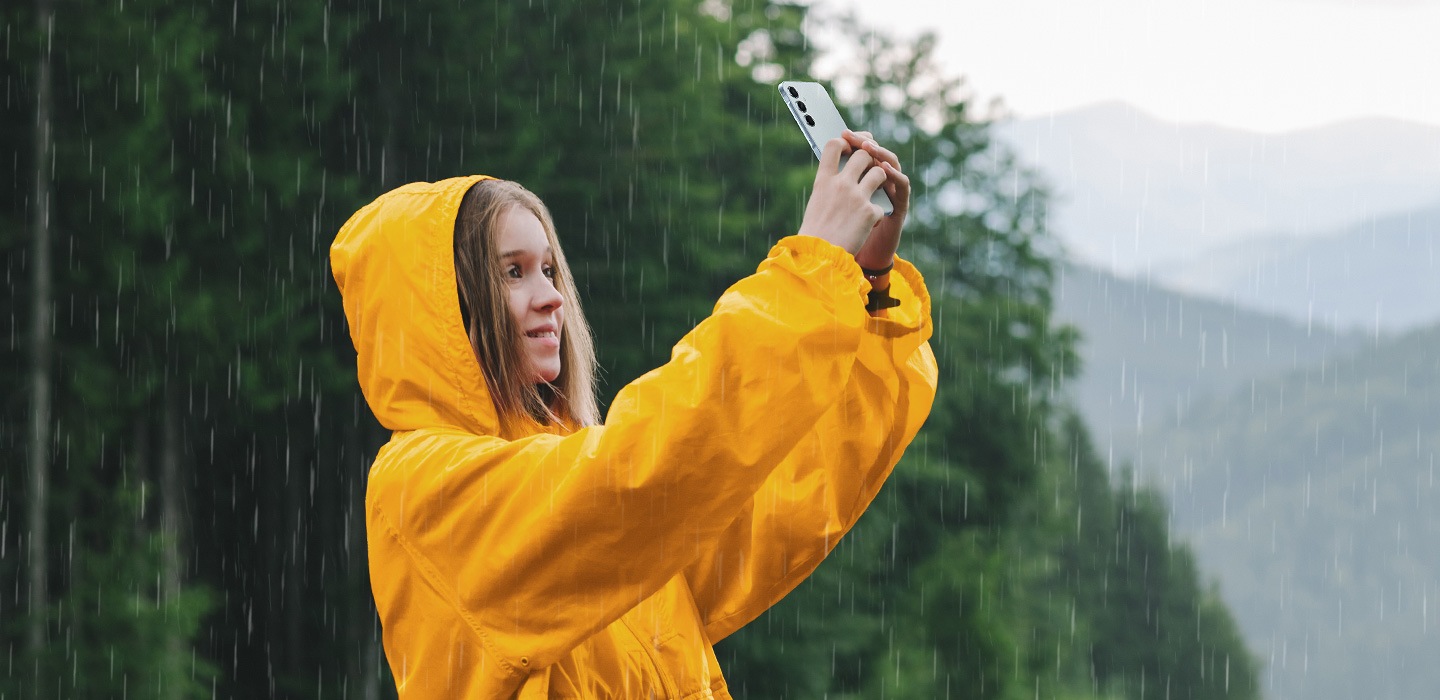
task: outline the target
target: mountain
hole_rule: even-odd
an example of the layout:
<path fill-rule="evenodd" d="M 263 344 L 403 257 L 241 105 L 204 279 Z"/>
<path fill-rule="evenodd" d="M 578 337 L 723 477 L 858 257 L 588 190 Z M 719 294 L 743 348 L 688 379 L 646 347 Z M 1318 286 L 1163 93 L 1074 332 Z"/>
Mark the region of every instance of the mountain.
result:
<path fill-rule="evenodd" d="M 1057 319 L 1080 329 L 1082 368 L 1068 390 L 1112 466 L 1129 469 L 1168 497 L 1175 536 L 1189 541 L 1264 664 L 1266 700 L 1397 700 L 1440 696 L 1440 506 L 1440 325 L 1437 256 L 1440 240 L 1440 130 L 1384 120 L 1365 120 L 1278 136 L 1161 123 L 1122 105 L 1103 105 L 1036 123 L 1010 125 L 1060 188 L 1050 226 L 1085 262 L 1062 267 L 1054 289 Z"/>
<path fill-rule="evenodd" d="M 1101 449 L 1122 462 L 1139 457 L 1139 436 L 1189 409 L 1196 400 L 1247 386 L 1254 380 L 1336 357 L 1363 343 L 1368 337 L 1354 333 L 1337 333 L 1321 323 L 1304 324 L 1281 316 L 1251 311 L 1241 306 L 1176 292 L 1149 281 L 1126 278 L 1076 263 L 1062 267 L 1054 289 L 1057 319 L 1080 330 L 1082 366 L 1069 391 Z"/>
<path fill-rule="evenodd" d="M 1266 663 L 1268 700 L 1402 699 L 1440 696 L 1440 570 L 1440 473 L 1440 325 L 1393 339 L 1372 340 L 1349 355 L 1331 358 L 1219 395 L 1196 400 L 1183 413 L 1154 422 L 1140 438 L 1141 473 L 1170 497 L 1176 532 L 1191 540 L 1203 569 L 1215 578 L 1250 643 Z"/>
<path fill-rule="evenodd" d="M 1232 300 L 1238 304 L 1302 319 L 1317 317 L 1331 325 L 1397 331 L 1440 320 L 1440 203 L 1403 214 L 1367 217 L 1361 222 L 1319 237 L 1263 236 L 1237 241 L 1174 264 L 1161 266 L 1153 274 L 1186 291 Z"/>
<path fill-rule="evenodd" d="M 1267 134 L 1212 126 L 1164 122 L 1124 103 L 1109 102 L 1047 116 L 1002 123 L 994 133 L 1051 184 L 1057 196 L 1050 219 L 1050 227 L 1080 261 L 1130 275 L 1263 231 L 1308 235 L 1385 214 L 1431 205 L 1440 191 L 1440 127 L 1382 118 L 1362 119 L 1280 134 Z"/>

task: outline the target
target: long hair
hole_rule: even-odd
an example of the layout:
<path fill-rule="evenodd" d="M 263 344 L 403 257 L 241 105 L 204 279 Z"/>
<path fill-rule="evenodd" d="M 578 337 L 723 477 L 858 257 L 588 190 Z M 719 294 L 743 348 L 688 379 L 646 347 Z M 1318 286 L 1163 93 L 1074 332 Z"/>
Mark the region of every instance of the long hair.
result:
<path fill-rule="evenodd" d="M 537 196 L 517 183 L 501 180 L 484 180 L 469 188 L 463 199 L 455 221 L 454 252 L 458 292 L 469 338 L 485 378 L 504 433 L 511 435 L 528 420 L 544 426 L 563 426 L 572 429 L 599 423 L 595 386 L 596 360 L 591 332 L 584 315 L 571 271 L 561 248 L 550 212 Z M 512 315 L 497 242 L 501 218 L 513 207 L 520 207 L 535 215 L 543 227 L 554 258 L 555 285 L 563 300 L 560 348 L 561 371 L 553 382 L 535 384 L 521 346 L 523 336 Z"/>

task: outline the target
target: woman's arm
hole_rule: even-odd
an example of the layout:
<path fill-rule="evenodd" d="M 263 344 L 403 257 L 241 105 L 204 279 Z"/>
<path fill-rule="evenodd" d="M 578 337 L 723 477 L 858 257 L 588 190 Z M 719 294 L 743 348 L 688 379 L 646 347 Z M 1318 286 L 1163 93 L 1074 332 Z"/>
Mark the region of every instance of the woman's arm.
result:
<path fill-rule="evenodd" d="M 606 424 L 567 436 L 539 435 L 515 441 L 428 429 L 399 435 L 378 456 L 366 491 L 373 585 L 380 609 L 417 619 L 461 616 L 490 664 L 500 664 L 506 677 L 548 665 L 658 589 L 716 541 L 773 470 L 834 404 L 849 380 L 870 319 L 863 308 L 866 285 L 849 252 L 818 239 L 795 236 L 781 241 L 755 272 L 722 295 L 712 314 L 676 345 L 669 363 L 623 388 L 609 410 Z"/>
<path fill-rule="evenodd" d="M 811 573 L 864 512 L 929 413 L 936 389 L 936 363 L 927 341 L 931 334 L 929 294 L 916 268 L 895 258 L 909 206 L 910 184 L 895 153 L 879 145 L 870 132 L 844 132 L 842 150 L 872 165 L 867 174 L 885 173 L 883 188 L 895 206 L 892 215 L 873 219 L 869 233 L 854 255 L 872 287 L 901 305 L 879 304 L 857 355 L 856 365 L 837 405 L 827 412 L 774 472 L 713 549 L 705 551 L 685 572 L 711 640 L 716 642 L 764 612 Z"/>
<path fill-rule="evenodd" d="M 902 303 L 883 318 L 872 319 L 857 352 L 855 365 L 840 397 L 770 475 L 756 495 L 711 549 L 707 549 L 684 571 L 711 642 L 721 640 L 765 611 L 811 574 L 866 509 L 928 415 L 936 392 L 937 366 L 927 340 L 930 335 L 929 298 L 919 274 L 907 261 L 899 260 L 894 270 L 893 293 Z"/>

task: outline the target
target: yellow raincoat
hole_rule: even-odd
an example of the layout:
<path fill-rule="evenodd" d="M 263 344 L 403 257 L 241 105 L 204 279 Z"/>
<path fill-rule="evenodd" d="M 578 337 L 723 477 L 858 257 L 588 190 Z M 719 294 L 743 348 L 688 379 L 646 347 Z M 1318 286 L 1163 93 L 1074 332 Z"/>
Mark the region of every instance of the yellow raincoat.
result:
<path fill-rule="evenodd" d="M 477 360 L 462 327 L 453 262 L 453 225 L 462 195 L 480 176 L 402 186 L 361 209 L 343 226 L 330 251 L 355 346 L 360 384 L 374 415 L 394 434 L 371 467 L 366 499 L 369 566 L 387 656 L 402 698 L 729 698 L 712 645 L 764 612 L 810 574 L 863 512 L 930 411 L 936 384 L 928 293 L 915 267 L 897 259 L 891 290 L 903 304 L 874 319 L 862 308 L 869 285 L 849 253 L 818 238 L 791 236 L 777 243 L 755 273 L 725 291 L 710 315 L 676 345 L 669 362 L 621 389 L 601 426 L 566 432 L 537 425 L 519 439 L 504 439 Z"/>

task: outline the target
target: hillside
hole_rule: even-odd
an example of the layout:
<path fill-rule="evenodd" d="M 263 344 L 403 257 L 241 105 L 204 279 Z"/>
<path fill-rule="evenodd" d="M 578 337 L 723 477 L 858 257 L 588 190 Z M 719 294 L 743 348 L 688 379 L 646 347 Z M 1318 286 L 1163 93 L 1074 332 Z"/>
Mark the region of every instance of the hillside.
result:
<path fill-rule="evenodd" d="M 1374 217 L 1321 236 L 1256 236 L 1232 243 L 1156 271 L 1167 283 L 1191 292 L 1232 300 L 1241 305 L 1301 319 L 1318 318 L 1333 326 L 1398 331 L 1440 320 L 1440 204 L 1408 212 Z"/>
<path fill-rule="evenodd" d="M 1199 398 L 1233 390 L 1254 380 L 1334 357 L 1364 340 L 1357 334 L 1338 334 L 1321 324 L 1304 324 L 1282 317 L 1250 311 L 1238 306 L 1175 292 L 1152 283 L 1124 278 L 1079 264 L 1061 269 L 1055 288 L 1056 318 L 1080 329 L 1082 366 L 1070 389 L 1101 451 L 1118 460 L 1138 460 L 1142 471 L 1150 466 L 1139 450 L 1138 436 L 1171 425 Z"/>
<path fill-rule="evenodd" d="M 1159 421 L 1140 438 L 1148 475 L 1171 500 L 1177 531 L 1191 537 L 1203 569 L 1217 578 L 1251 645 L 1267 660 L 1267 696 L 1271 700 L 1434 697 L 1440 678 L 1440 584 L 1440 490 L 1435 481 L 1440 446 L 1440 330 L 1439 326 L 1391 340 L 1370 343 L 1350 355 L 1330 359 L 1214 397 L 1196 400 L 1176 421 Z"/>

